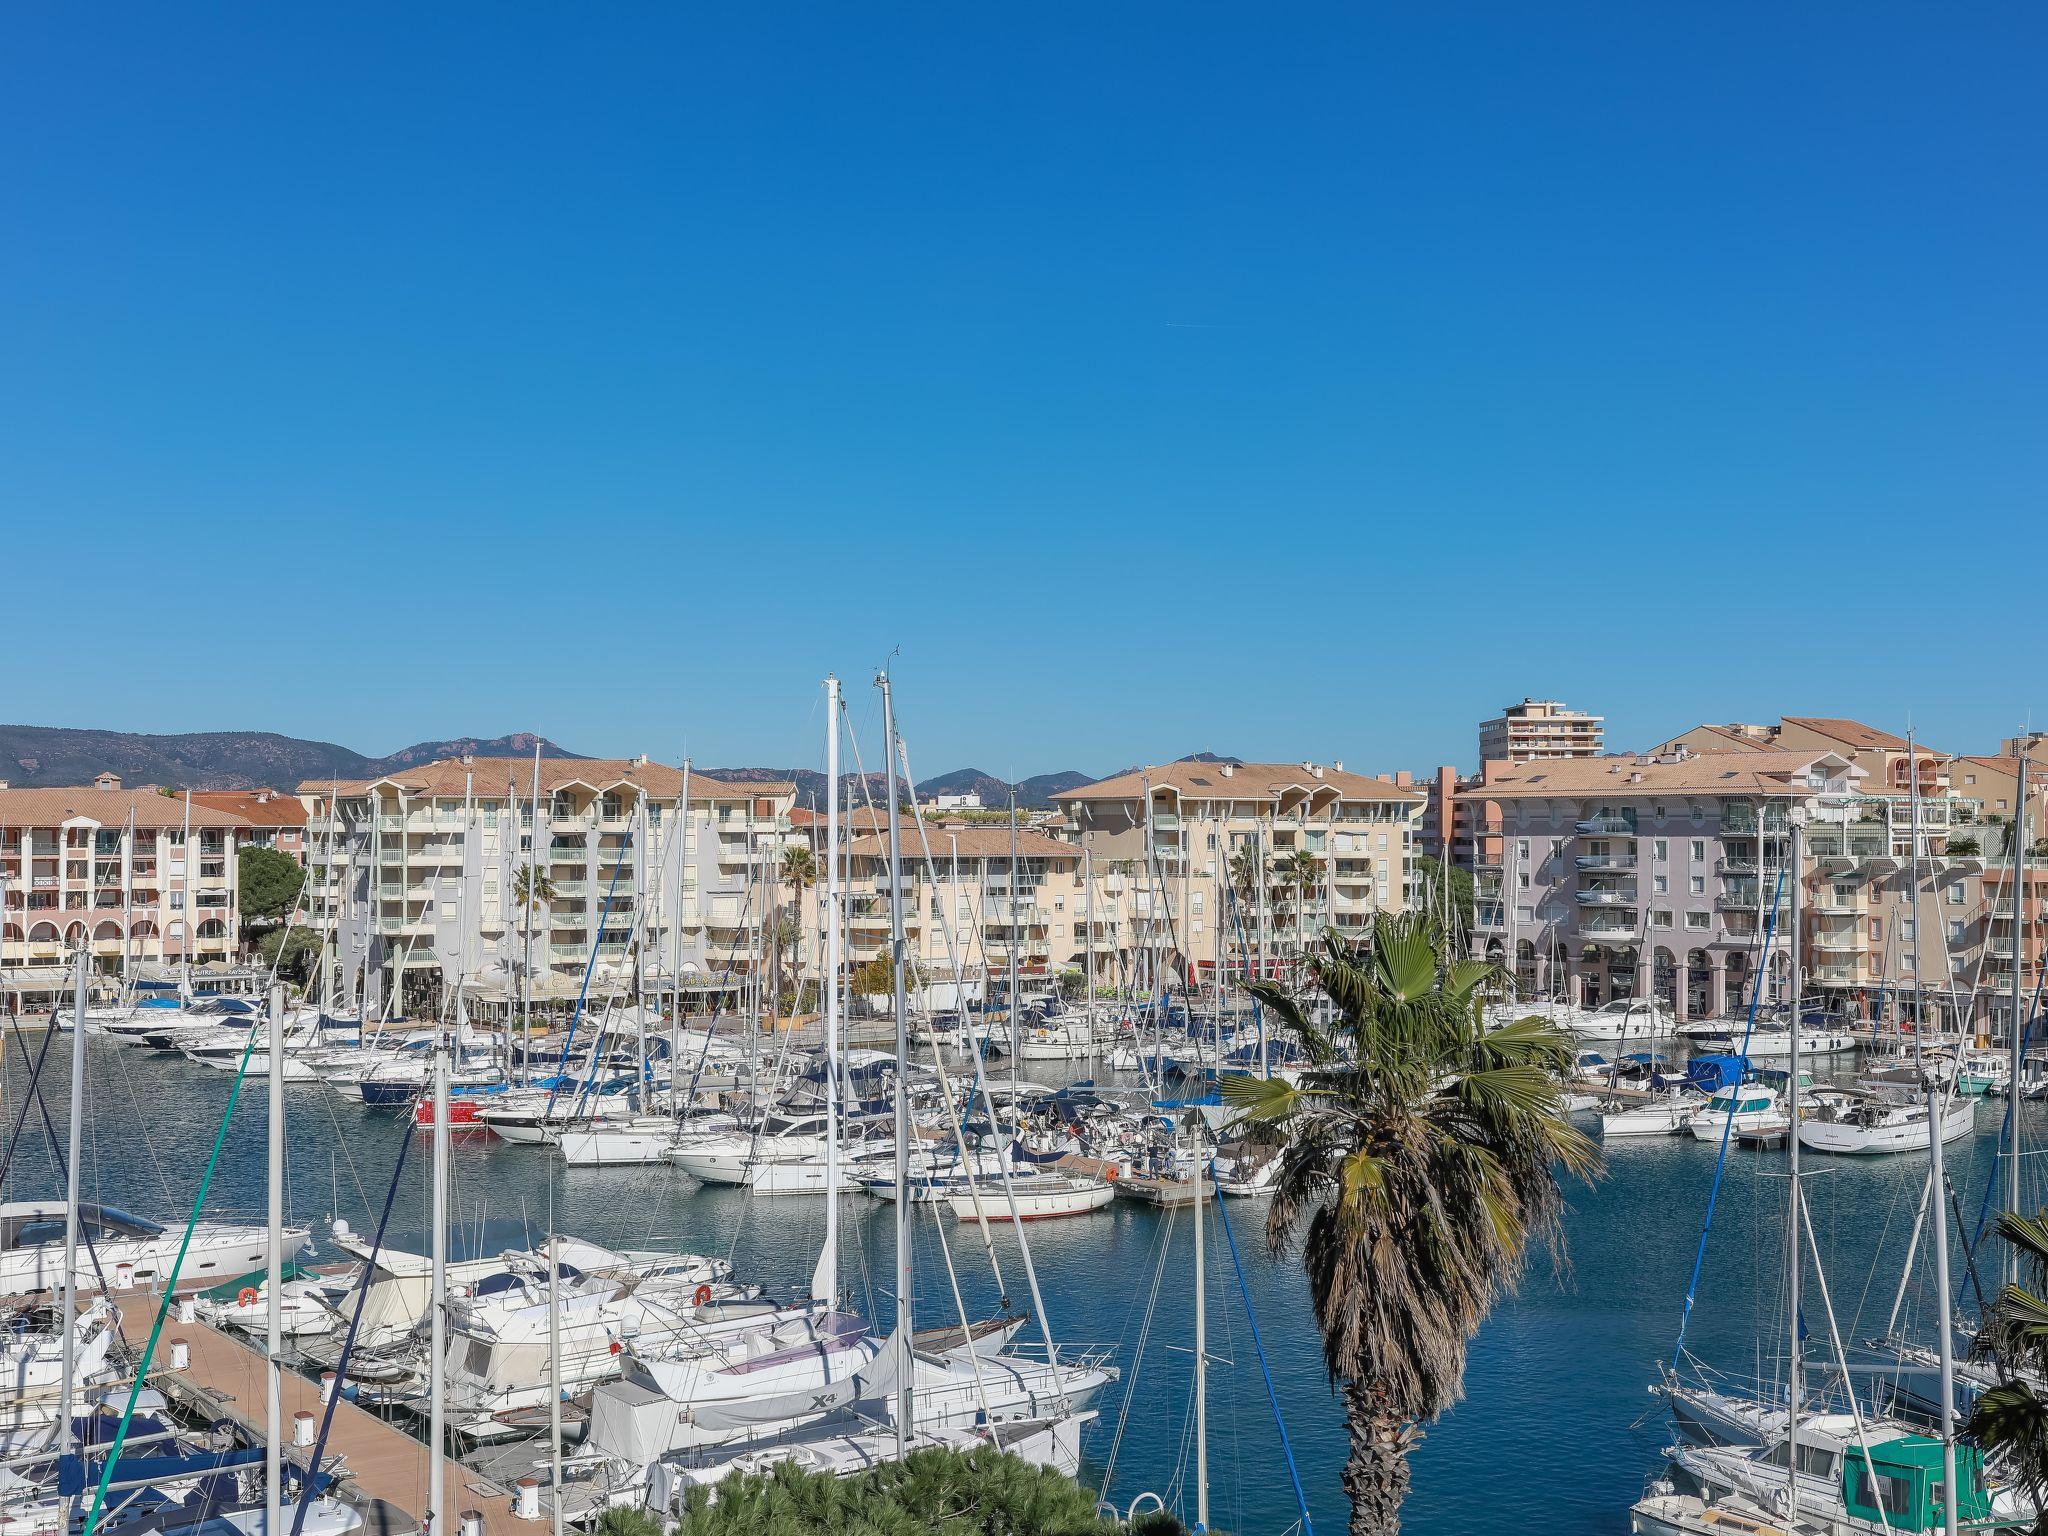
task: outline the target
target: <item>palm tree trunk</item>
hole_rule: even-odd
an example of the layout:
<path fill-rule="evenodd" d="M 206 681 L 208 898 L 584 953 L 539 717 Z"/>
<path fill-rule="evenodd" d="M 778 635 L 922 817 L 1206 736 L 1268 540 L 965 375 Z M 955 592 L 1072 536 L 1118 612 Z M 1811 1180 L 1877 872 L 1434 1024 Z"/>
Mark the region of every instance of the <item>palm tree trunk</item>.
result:
<path fill-rule="evenodd" d="M 1351 1506 L 1349 1536 L 1395 1536 L 1400 1527 L 1400 1511 L 1411 1481 L 1407 1457 L 1419 1433 L 1388 1406 L 1391 1395 L 1374 1385 L 1352 1379 L 1343 1386 L 1351 1450 L 1341 1479 Z"/>

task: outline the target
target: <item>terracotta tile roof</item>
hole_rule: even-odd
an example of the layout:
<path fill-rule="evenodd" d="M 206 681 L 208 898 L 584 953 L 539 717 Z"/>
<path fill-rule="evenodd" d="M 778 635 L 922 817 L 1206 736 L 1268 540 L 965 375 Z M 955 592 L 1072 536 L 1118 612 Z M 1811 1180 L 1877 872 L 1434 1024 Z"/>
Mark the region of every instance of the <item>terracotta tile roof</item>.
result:
<path fill-rule="evenodd" d="M 343 795 L 363 795 L 374 785 L 389 785 L 411 796 L 460 796 L 471 777 L 479 793 L 501 792 L 508 783 L 522 800 L 529 797 L 534 776 L 531 759 L 480 758 L 467 765 L 454 758 L 397 771 L 375 780 L 307 780 L 297 787 L 300 795 L 323 796 L 333 791 Z M 563 786 L 581 785 L 600 790 L 629 784 L 659 800 L 672 801 L 683 786 L 681 769 L 643 759 L 541 759 L 540 784 L 542 795 L 550 795 Z M 787 781 L 733 783 L 694 773 L 689 786 L 692 802 L 794 795 L 796 785 Z"/>
<path fill-rule="evenodd" d="M 1595 759 L 1555 760 L 1516 764 L 1489 774 L 1485 782 L 1460 796 L 1469 800 L 1554 797 L 1640 796 L 1661 793 L 1721 796 L 1802 795 L 1810 792 L 1799 781 L 1814 762 L 1837 753 L 1772 750 L 1752 752 L 1709 752 L 1674 760 L 1642 762 L 1627 755 Z"/>
<path fill-rule="evenodd" d="M 1714 738 L 1714 743 L 1700 746 L 1695 750 L 1714 752 L 1721 751 L 1744 751 L 1751 752 L 1775 750 L 1768 738 L 1760 738 L 1734 726 L 1702 724 L 1684 735 L 1690 736 L 1705 733 Z"/>
<path fill-rule="evenodd" d="M 841 829 L 847 832 L 870 831 L 885 828 L 888 820 L 886 809 L 871 809 L 865 806 L 849 808 L 841 806 Z M 827 820 L 825 812 L 805 806 L 796 806 L 789 812 L 792 827 L 807 829 L 813 827 L 823 829 Z M 899 825 L 906 827 L 915 825 L 915 819 L 907 815 L 899 815 Z"/>
<path fill-rule="evenodd" d="M 934 862 L 949 861 L 957 845 L 958 854 L 965 859 L 1008 858 L 1011 850 L 1011 835 L 1009 827 L 977 825 L 941 829 L 929 826 L 926 832 Z M 1020 827 L 1016 834 L 1016 854 L 1021 858 L 1046 858 L 1080 860 L 1082 850 L 1078 846 Z M 851 854 L 858 857 L 887 857 L 887 839 L 883 834 L 856 838 L 850 845 Z M 902 840 L 902 855 L 906 863 L 923 861 L 925 845 L 912 833 Z"/>
<path fill-rule="evenodd" d="M 91 786 L 0 789 L 0 827 L 55 827 L 72 820 L 86 819 L 107 828 L 125 825 L 132 814 L 137 829 L 177 829 L 185 824 L 186 808 L 183 795 L 167 795 L 150 786 L 131 790 L 101 789 Z M 246 825 L 244 817 L 202 804 L 195 793 L 190 810 L 190 824 L 195 827 L 230 828 Z"/>
<path fill-rule="evenodd" d="M 1053 796 L 1055 802 L 1142 799 L 1148 781 L 1153 790 L 1171 788 L 1183 798 L 1252 801 L 1274 799 L 1291 790 L 1306 793 L 1335 789 L 1344 800 L 1372 800 L 1422 803 L 1428 798 L 1424 792 L 1322 765 L 1319 775 L 1301 763 L 1248 763 L 1228 764 L 1194 761 L 1160 765 L 1077 787 Z"/>
<path fill-rule="evenodd" d="M 1850 746 L 1862 749 L 1905 749 L 1908 744 L 1904 738 L 1851 719 L 1835 717 L 1805 717 L 1783 716 L 1783 723 L 1799 726 Z"/>
<path fill-rule="evenodd" d="M 192 797 L 195 806 L 202 804 L 235 815 L 251 826 L 305 827 L 307 820 L 304 804 L 293 795 L 266 789 L 262 790 L 194 791 Z"/>

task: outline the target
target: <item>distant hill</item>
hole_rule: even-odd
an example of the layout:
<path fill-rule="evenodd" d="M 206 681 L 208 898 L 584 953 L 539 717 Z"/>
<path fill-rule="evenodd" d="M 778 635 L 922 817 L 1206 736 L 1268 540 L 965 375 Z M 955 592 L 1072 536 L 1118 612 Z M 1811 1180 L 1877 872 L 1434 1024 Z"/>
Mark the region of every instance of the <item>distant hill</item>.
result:
<path fill-rule="evenodd" d="M 266 785 L 289 789 L 304 781 L 325 777 L 361 779 L 468 751 L 481 758 L 530 756 L 536 739 L 531 733 L 419 743 L 384 757 L 370 757 L 333 743 L 300 739 L 269 732 L 205 732 L 162 735 L 0 724 L 0 777 L 16 787 L 83 784 L 105 771 L 116 773 L 130 786 L 152 783 L 172 788 L 235 789 Z M 542 751 L 551 756 L 580 756 L 542 738 Z"/>
<path fill-rule="evenodd" d="M 520 732 L 486 739 L 470 737 L 417 743 L 382 757 L 371 757 L 339 745 L 264 732 L 210 732 L 155 735 L 102 730 L 0 725 L 0 777 L 16 787 L 83 784 L 110 770 L 129 785 L 156 784 L 171 788 L 234 789 L 266 785 L 289 789 L 302 782 L 324 778 L 365 779 L 468 752 L 480 758 L 529 758 L 537 740 L 548 757 L 581 758 L 546 738 Z M 722 781 L 787 780 L 796 783 L 800 805 L 824 805 L 826 779 L 817 770 L 768 767 L 697 768 L 693 772 Z M 965 768 L 917 783 L 919 797 L 975 792 L 991 810 L 1005 806 L 1011 785 L 976 768 Z M 1094 776 L 1070 770 L 1032 776 L 1016 784 L 1020 808 L 1048 808 L 1053 794 L 1092 781 Z M 849 808 L 886 802 L 886 782 L 880 773 L 842 777 L 842 803 Z"/>
<path fill-rule="evenodd" d="M 920 782 L 916 787 L 920 796 L 976 794 L 984 807 L 991 809 L 1006 807 L 1012 784 L 978 769 L 967 768 Z M 1017 782 L 1015 786 L 1019 807 L 1029 809 L 1049 807 L 1055 794 L 1093 780 L 1091 775 L 1069 770 L 1036 775 Z"/>

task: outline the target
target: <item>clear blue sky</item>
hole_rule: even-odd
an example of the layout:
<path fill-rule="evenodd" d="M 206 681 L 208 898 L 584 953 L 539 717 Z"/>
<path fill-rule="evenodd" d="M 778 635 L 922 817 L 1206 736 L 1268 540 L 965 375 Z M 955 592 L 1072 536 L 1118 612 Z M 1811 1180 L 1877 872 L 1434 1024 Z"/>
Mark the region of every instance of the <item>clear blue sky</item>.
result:
<path fill-rule="evenodd" d="M 1707 719 L 1843 712 L 1979 751 L 2041 706 L 2048 155 L 2040 102 L 2048 17 L 2037 5 L 1217 5 L 1175 4 L 13 7 L 0 22 L 0 720 L 137 729 L 272 728 L 385 752 L 418 738 L 539 728 L 574 748 L 771 764 L 816 758 L 815 681 L 831 668 L 859 684 L 893 647 L 917 769 L 1097 770 L 1201 748 L 1389 767 L 1471 760 L 1476 719 L 1531 691 L 1604 712 L 1624 745 Z"/>

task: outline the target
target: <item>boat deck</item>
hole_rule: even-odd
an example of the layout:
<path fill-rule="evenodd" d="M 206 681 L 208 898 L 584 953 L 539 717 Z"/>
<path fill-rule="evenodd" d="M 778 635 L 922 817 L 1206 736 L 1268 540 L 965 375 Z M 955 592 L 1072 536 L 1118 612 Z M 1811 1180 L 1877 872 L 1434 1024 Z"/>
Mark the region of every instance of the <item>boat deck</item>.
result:
<path fill-rule="evenodd" d="M 329 1465 L 338 1459 L 347 1495 L 371 1513 L 370 1530 L 390 1536 L 419 1528 L 427 1507 L 429 1476 L 428 1447 L 421 1441 L 345 1400 L 337 1405 L 325 1457 Z M 186 1323 L 167 1319 L 152 1365 L 151 1381 L 170 1398 L 196 1406 L 212 1419 L 235 1419 L 258 1445 L 265 1435 L 266 1367 L 262 1352 L 201 1321 Z M 481 1514 L 483 1536 L 531 1536 L 537 1525 L 514 1517 L 511 1490 L 448 1458 L 443 1472 L 452 1516 L 458 1523 L 464 1510 Z M 303 1468 L 309 1452 L 292 1446 L 291 1426 L 299 1413 L 322 1414 L 319 1385 L 288 1369 L 281 1378 L 285 1457 Z M 147 1341 L 155 1299 L 135 1294 L 121 1310 L 121 1330 L 137 1354 Z M 182 1372 L 169 1369 L 172 1341 L 183 1340 L 189 1349 L 188 1364 Z"/>

